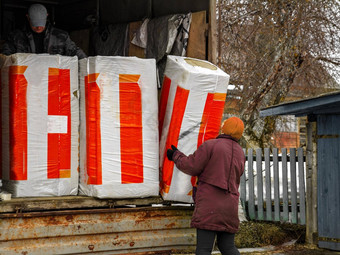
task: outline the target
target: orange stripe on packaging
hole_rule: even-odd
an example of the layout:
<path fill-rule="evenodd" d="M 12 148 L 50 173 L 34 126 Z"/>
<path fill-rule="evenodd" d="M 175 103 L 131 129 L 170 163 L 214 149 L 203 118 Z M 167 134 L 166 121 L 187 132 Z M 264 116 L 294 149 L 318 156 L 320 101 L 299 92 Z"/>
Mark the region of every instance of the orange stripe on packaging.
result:
<path fill-rule="evenodd" d="M 9 100 L 10 108 L 9 112 L 10 120 L 10 130 L 9 134 L 10 138 L 10 180 L 27 180 L 27 98 L 27 88 L 28 84 L 24 74 L 28 66 L 10 66 L 9 73 Z"/>
<path fill-rule="evenodd" d="M 71 173 L 70 169 L 60 169 L 59 174 L 59 178 L 71 178 Z"/>
<path fill-rule="evenodd" d="M 86 166 L 88 178 L 88 184 L 100 185 L 102 184 L 102 180 L 101 139 L 101 131 L 100 122 L 101 118 L 100 105 L 100 89 L 96 82 L 99 75 L 99 73 L 89 74 L 89 75 L 85 77 L 85 94 L 86 128 L 86 142 L 87 144 L 86 149 L 87 151 Z"/>
<path fill-rule="evenodd" d="M 226 93 L 208 93 L 201 122 L 200 129 L 198 137 L 197 146 L 198 147 L 205 141 L 211 139 L 216 138 L 219 133 L 221 120 L 222 118 L 225 103 Z"/>
<path fill-rule="evenodd" d="M 205 141 L 205 137 L 208 120 L 211 113 L 211 110 L 214 98 L 214 94 L 212 93 L 208 93 L 207 96 L 205 104 L 203 113 L 199 131 L 197 143 L 197 148 Z"/>
<path fill-rule="evenodd" d="M 122 83 L 138 83 L 139 79 L 140 79 L 140 75 L 132 74 L 119 74 L 119 82 Z"/>
<path fill-rule="evenodd" d="M 226 93 L 215 93 L 214 95 L 214 99 L 211 106 L 210 113 L 206 126 L 206 129 L 204 137 L 204 141 L 215 138 L 218 136 L 223 115 L 225 101 L 226 97 Z"/>
<path fill-rule="evenodd" d="M 164 193 L 168 193 L 170 188 L 173 173 L 174 163 L 173 161 L 169 161 L 166 155 L 166 151 L 171 147 L 171 145 L 178 146 L 178 139 L 180 132 L 184 114 L 189 94 L 189 90 L 184 89 L 177 85 L 176 93 L 174 101 L 172 113 L 166 145 L 164 155 L 164 159 L 162 167 L 162 190 Z"/>
<path fill-rule="evenodd" d="M 119 91 L 120 113 L 120 140 L 121 162 L 121 180 L 122 184 L 135 183 L 143 183 L 143 144 L 142 121 L 142 96 L 140 87 L 138 83 L 140 75 L 124 74 L 119 74 Z"/>
<path fill-rule="evenodd" d="M 159 107 L 159 137 L 161 137 L 161 133 L 163 128 L 164 119 L 166 110 L 166 106 L 167 106 L 170 88 L 171 83 L 171 79 L 170 79 L 166 76 L 164 76 L 162 87 L 160 100 Z"/>
<path fill-rule="evenodd" d="M 226 93 L 214 93 L 214 101 L 221 101 L 225 102 L 226 97 Z"/>
<path fill-rule="evenodd" d="M 49 179 L 54 178 L 70 178 L 71 168 L 71 111 L 70 78 L 70 70 L 68 69 L 49 68 L 48 93 L 48 116 L 49 114 L 48 147 L 47 172 L 47 176 Z"/>

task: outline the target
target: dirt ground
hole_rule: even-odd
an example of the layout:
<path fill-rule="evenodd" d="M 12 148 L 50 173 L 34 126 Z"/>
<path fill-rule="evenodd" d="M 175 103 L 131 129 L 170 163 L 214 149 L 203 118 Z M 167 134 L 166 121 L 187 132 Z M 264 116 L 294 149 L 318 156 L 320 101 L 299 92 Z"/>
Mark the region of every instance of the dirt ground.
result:
<path fill-rule="evenodd" d="M 235 237 L 235 243 L 241 254 L 252 255 L 267 255 L 271 254 L 284 255 L 333 255 L 340 254 L 340 252 L 323 249 L 318 248 L 316 245 L 310 245 L 305 243 L 305 226 L 296 224 L 273 222 L 244 221 L 240 225 L 239 231 Z M 221 253 L 215 248 L 212 255 L 220 255 Z M 195 253 L 179 253 L 182 254 L 192 255 Z M 178 252 L 173 254 L 179 254 Z"/>
<path fill-rule="evenodd" d="M 250 255 L 267 255 L 271 254 L 282 255 L 333 255 L 340 254 L 340 252 L 319 248 L 315 245 L 305 244 L 306 227 L 302 225 L 276 222 L 267 222 L 245 221 L 240 224 L 239 232 L 235 235 L 235 243 L 241 254 Z M 172 255 L 186 254 L 187 255 L 194 255 L 194 252 L 188 252 L 181 252 L 169 253 Z M 221 255 L 216 246 L 212 254 L 215 255 Z"/>
<path fill-rule="evenodd" d="M 240 229 L 235 238 L 235 243 L 242 254 L 254 255 L 265 254 L 289 254 L 300 255 L 304 254 L 309 255 L 331 255 L 340 254 L 340 252 L 333 251 L 319 248 L 315 245 L 310 245 L 305 243 L 305 226 L 296 224 L 285 223 L 247 221 L 240 223 Z M 217 250 L 215 254 L 219 254 Z"/>

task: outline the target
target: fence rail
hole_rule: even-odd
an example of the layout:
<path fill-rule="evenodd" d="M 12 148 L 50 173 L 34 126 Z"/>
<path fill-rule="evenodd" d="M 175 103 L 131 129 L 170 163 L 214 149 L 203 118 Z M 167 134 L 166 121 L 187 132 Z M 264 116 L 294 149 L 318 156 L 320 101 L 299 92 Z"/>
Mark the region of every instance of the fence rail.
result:
<path fill-rule="evenodd" d="M 279 150 L 274 148 L 271 156 L 269 147 L 263 150 L 260 148 L 255 150 L 249 148 L 246 154 L 247 159 L 245 171 L 241 178 L 240 189 L 240 196 L 242 204 L 245 209 L 247 216 L 251 219 L 256 220 L 277 221 L 306 224 L 305 203 L 305 160 L 302 148 L 290 148 L 289 151 L 285 148 L 281 148 L 281 155 L 279 155 Z"/>

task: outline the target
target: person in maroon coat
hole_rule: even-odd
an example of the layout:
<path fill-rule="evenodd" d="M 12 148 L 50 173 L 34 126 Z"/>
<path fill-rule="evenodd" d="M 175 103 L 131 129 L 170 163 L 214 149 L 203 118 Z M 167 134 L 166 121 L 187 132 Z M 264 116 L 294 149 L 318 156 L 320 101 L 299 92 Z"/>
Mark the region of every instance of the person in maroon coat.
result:
<path fill-rule="evenodd" d="M 213 247 L 215 238 L 217 235 L 217 245 L 220 251 L 224 255 L 229 255 L 240 254 L 235 246 L 234 241 L 235 234 L 238 230 L 239 226 L 238 210 L 239 196 L 238 190 L 240 182 L 240 178 L 244 171 L 245 157 L 242 147 L 238 144 L 238 140 L 241 138 L 244 128 L 242 120 L 236 117 L 231 117 L 223 122 L 221 129 L 221 133 L 216 139 L 212 139 L 205 142 L 192 154 L 187 156 L 181 152 L 173 145 L 167 151 L 167 157 L 175 163 L 177 168 L 183 172 L 189 175 L 198 177 L 197 189 L 195 197 L 195 207 L 192 218 L 191 227 L 197 228 L 197 241 L 196 254 L 200 255 L 211 254 Z"/>

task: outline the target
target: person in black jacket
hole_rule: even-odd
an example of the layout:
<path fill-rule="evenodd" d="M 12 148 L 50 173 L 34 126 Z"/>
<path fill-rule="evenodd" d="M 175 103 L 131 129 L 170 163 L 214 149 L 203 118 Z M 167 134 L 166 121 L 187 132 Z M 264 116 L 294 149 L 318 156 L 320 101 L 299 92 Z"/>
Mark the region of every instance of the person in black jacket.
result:
<path fill-rule="evenodd" d="M 28 23 L 22 30 L 17 29 L 10 33 L 7 40 L 3 45 L 1 53 L 5 55 L 10 55 L 16 53 L 41 53 L 58 54 L 68 56 L 78 56 L 79 59 L 85 58 L 86 54 L 70 39 L 69 34 L 65 31 L 54 27 L 48 23 L 47 18 L 48 15 L 47 10 L 42 4 L 34 4 L 29 7 L 27 15 Z"/>

